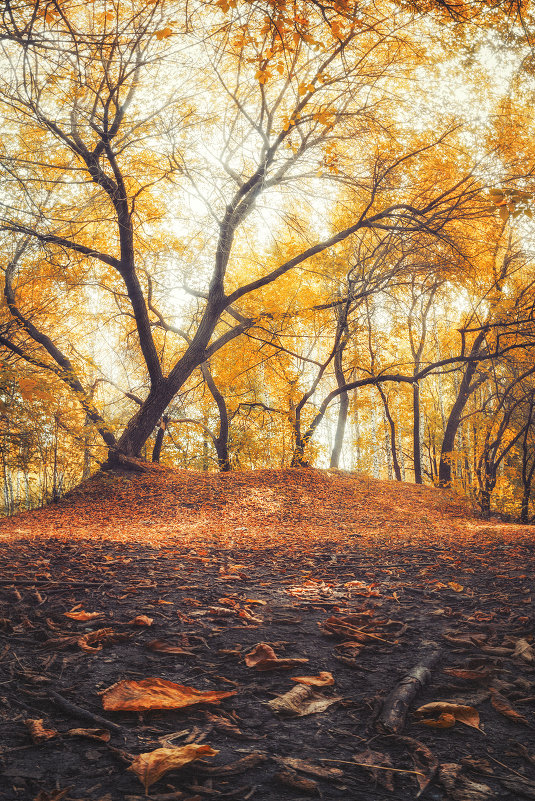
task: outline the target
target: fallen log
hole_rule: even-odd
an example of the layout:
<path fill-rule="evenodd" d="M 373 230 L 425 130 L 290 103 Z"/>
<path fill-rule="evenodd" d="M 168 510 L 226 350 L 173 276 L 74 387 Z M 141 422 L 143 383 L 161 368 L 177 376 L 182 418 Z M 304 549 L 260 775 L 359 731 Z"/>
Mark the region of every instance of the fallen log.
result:
<path fill-rule="evenodd" d="M 439 660 L 441 653 L 436 643 L 429 643 L 430 650 L 426 652 L 419 663 L 409 671 L 393 689 L 385 699 L 382 710 L 377 719 L 376 725 L 382 732 L 390 734 L 400 734 L 404 727 L 409 706 L 413 700 L 429 681 L 431 677 L 431 671 Z"/>

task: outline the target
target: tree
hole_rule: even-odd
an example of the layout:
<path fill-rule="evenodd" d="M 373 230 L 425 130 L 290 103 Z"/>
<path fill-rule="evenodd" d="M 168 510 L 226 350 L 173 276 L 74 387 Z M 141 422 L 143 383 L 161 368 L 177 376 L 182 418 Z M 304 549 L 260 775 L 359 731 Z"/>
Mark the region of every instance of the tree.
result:
<path fill-rule="evenodd" d="M 271 16 L 262 5 L 240 4 L 222 17 L 210 6 L 155 3 L 65 3 L 10 6 L 4 20 L 0 102 L 9 134 L 9 149 L 1 154 L 3 179 L 11 200 L 2 208 L 3 249 L 9 255 L 4 293 L 11 324 L 0 343 L 37 368 L 51 371 L 71 389 L 109 449 L 111 462 L 126 456 L 138 456 L 171 402 L 197 368 L 263 317 L 257 302 L 260 290 L 361 231 L 415 229 L 443 238 L 451 221 L 474 212 L 473 200 L 480 188 L 469 170 L 437 186 L 427 161 L 439 150 L 444 161 L 451 156 L 447 129 L 433 139 L 398 135 L 383 115 L 389 110 L 388 80 L 393 72 L 411 67 L 411 19 L 392 2 L 361 9 L 359 4 L 324 7 L 303 3 L 301 16 L 287 17 L 284 6 Z M 142 401 L 118 435 L 88 390 L 95 377 L 95 367 L 73 345 L 63 304 L 68 293 L 74 304 L 86 310 L 94 300 L 132 322 L 135 341 L 145 372 Z M 168 343 L 155 308 L 170 301 L 164 294 L 149 304 L 147 273 L 160 277 L 167 271 L 166 287 L 177 283 L 171 264 L 177 258 L 199 264 L 191 289 L 197 308 L 188 308 L 189 342 Z M 296 216 L 290 190 L 312 193 L 330 181 L 357 184 L 358 196 L 350 224 L 319 236 L 302 223 L 319 215 L 312 203 Z M 280 259 L 273 268 L 262 272 L 262 244 L 250 245 L 265 225 L 259 203 L 268 204 Z M 52 292 L 48 309 L 35 304 L 36 290 L 46 275 Z M 254 270 L 244 280 L 239 268 L 245 252 Z M 425 177 L 418 185 L 406 181 L 408 169 Z M 172 87 L 163 80 L 166 70 L 177 76 Z M 357 150 L 345 147 L 350 140 L 359 141 Z M 217 94 L 206 85 L 216 80 Z"/>

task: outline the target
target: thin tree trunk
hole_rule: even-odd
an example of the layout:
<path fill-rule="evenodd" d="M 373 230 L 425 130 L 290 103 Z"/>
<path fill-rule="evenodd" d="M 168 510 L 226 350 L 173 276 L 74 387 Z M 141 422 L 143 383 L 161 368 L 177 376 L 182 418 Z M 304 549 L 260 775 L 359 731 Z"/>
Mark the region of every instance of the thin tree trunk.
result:
<path fill-rule="evenodd" d="M 152 463 L 160 463 L 161 452 L 169 418 L 167 415 L 163 415 L 161 419 L 160 425 L 156 437 L 154 447 L 152 453 Z"/>
<path fill-rule="evenodd" d="M 420 395 L 418 382 L 413 383 L 413 449 L 414 471 L 414 480 L 416 484 L 423 484 L 422 476 L 421 453 L 420 424 Z"/>
<path fill-rule="evenodd" d="M 387 398 L 382 387 L 378 384 L 378 390 L 381 396 L 384 408 L 384 412 L 389 425 L 390 435 L 390 450 L 392 458 L 394 473 L 397 481 L 401 481 L 402 478 L 400 466 L 397 455 L 396 436 L 396 431 L 395 424 L 390 412 Z"/>
<path fill-rule="evenodd" d="M 330 464 L 330 468 L 338 468 L 340 460 L 341 453 L 348 415 L 349 401 L 349 397 L 347 391 L 340 394 L 340 400 L 338 413 L 337 424 L 333 448 L 331 453 Z"/>

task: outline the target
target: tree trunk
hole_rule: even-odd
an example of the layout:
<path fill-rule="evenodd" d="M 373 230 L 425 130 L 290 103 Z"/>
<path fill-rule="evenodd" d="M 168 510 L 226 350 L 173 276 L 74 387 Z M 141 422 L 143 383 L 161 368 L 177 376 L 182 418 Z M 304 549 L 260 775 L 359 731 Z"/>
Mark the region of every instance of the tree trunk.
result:
<path fill-rule="evenodd" d="M 521 522 L 527 524 L 529 521 L 529 506 L 531 490 L 531 486 L 525 486 L 522 497 L 521 506 L 521 514 L 520 518 Z"/>
<path fill-rule="evenodd" d="M 480 506 L 482 515 L 485 519 L 489 519 L 490 515 L 491 507 L 491 493 L 489 489 L 485 489 L 481 491 L 480 502 Z"/>
<path fill-rule="evenodd" d="M 397 481 L 402 481 L 401 470 L 397 455 L 396 434 L 395 424 L 390 412 L 387 398 L 381 386 L 378 384 L 378 390 L 381 396 L 383 403 L 385 415 L 389 425 L 390 433 L 390 447 L 392 458 L 394 473 Z"/>
<path fill-rule="evenodd" d="M 413 383 L 413 448 L 414 470 L 414 480 L 418 485 L 423 483 L 422 475 L 421 456 L 420 425 L 420 395 L 418 382 Z"/>
<path fill-rule="evenodd" d="M 347 391 L 340 394 L 340 400 L 335 438 L 330 460 L 330 468 L 338 468 L 340 459 L 347 420 L 349 404 L 349 397 Z"/>
<path fill-rule="evenodd" d="M 439 487 L 446 488 L 450 487 L 452 482 L 452 472 L 451 465 L 457 431 L 460 424 L 462 413 L 471 394 L 487 379 L 485 375 L 476 381 L 472 381 L 479 363 L 474 361 L 467 364 L 461 381 L 456 399 L 450 412 L 444 434 L 441 450 L 438 475 L 439 481 Z M 474 342 L 470 352 L 470 356 L 477 356 L 487 332 L 485 329 L 479 333 Z"/>
<path fill-rule="evenodd" d="M 229 446 L 229 419 L 227 405 L 224 396 L 219 390 L 212 376 L 208 363 L 201 365 L 201 371 L 210 392 L 215 401 L 218 408 L 219 418 L 219 431 L 217 437 L 213 438 L 214 445 L 216 450 L 218 465 L 221 472 L 226 472 L 232 469 L 230 461 Z"/>
<path fill-rule="evenodd" d="M 167 424 L 169 419 L 167 415 L 164 415 L 161 419 L 160 426 L 159 426 L 152 454 L 152 463 L 159 463 L 160 461 L 161 452 L 166 429 L 167 429 Z"/>

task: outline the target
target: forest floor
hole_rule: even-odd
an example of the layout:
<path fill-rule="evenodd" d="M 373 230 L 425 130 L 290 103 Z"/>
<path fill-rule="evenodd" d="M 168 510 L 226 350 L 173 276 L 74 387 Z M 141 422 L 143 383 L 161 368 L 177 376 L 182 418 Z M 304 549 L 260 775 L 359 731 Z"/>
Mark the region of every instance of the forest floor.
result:
<path fill-rule="evenodd" d="M 533 619 L 535 528 L 481 520 L 464 500 L 447 492 L 336 471 L 272 470 L 211 475 L 161 469 L 145 474 L 121 472 L 98 474 L 53 506 L 0 521 L 0 800 L 13 801 L 140 801 L 147 796 L 157 801 L 265 801 L 310 799 L 468 801 L 535 799 L 535 661 Z"/>

